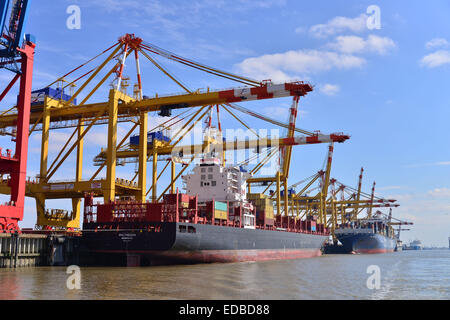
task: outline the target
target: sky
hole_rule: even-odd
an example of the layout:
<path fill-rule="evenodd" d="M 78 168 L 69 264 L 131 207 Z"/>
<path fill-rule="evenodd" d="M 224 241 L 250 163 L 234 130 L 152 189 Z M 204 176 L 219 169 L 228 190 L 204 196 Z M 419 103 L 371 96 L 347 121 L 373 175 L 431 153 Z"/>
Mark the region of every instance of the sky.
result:
<path fill-rule="evenodd" d="M 437 0 L 424 5 L 419 1 L 301 1 L 279 0 L 257 1 L 243 0 L 229 1 L 213 0 L 171 1 L 106 0 L 100 1 L 75 0 L 61 1 L 40 0 L 31 2 L 26 32 L 35 35 L 37 42 L 33 83 L 33 89 L 42 88 L 110 46 L 123 34 L 132 33 L 155 45 L 205 64 L 259 80 L 270 79 L 274 82 L 301 80 L 314 84 L 314 90 L 300 100 L 297 127 L 309 130 L 319 130 L 324 133 L 343 132 L 352 136 L 347 142 L 335 146 L 331 177 L 356 188 L 360 168 L 364 167 L 363 190 L 370 193 L 372 183 L 376 180 L 376 194 L 381 197 L 397 199 L 400 206 L 393 211 L 394 217 L 414 222 L 410 230 L 402 233 L 403 242 L 420 238 L 425 245 L 447 246 L 450 233 L 450 155 L 448 127 L 450 92 L 447 88 L 450 82 L 450 26 L 448 20 L 450 5 L 446 0 Z M 295 183 L 321 170 L 327 151 L 327 145 L 300 146 L 294 149 L 289 183 Z M 218 89 L 240 86 L 234 82 L 185 68 L 170 61 L 159 59 L 161 63 L 192 89 Z M 179 93 L 181 89 L 148 63 L 141 62 L 144 95 Z M 245 102 L 240 105 L 287 123 L 291 97 L 254 102 Z M 92 159 L 106 143 L 106 127 L 100 125 L 87 135 L 83 177 L 88 178 L 96 169 L 92 164 Z M 35 133 L 30 137 L 28 175 L 35 176 L 39 171 L 40 133 Z M 50 138 L 50 158 L 55 157 L 61 146 L 71 134 L 71 130 L 57 130 Z M 34 199 L 27 199 L 25 217 L 21 227 L 34 227 L 36 217 Z M 80 9 L 80 28 L 70 29 L 67 22 L 73 12 L 67 9 L 74 4 Z M 72 155 L 56 174 L 55 179 L 66 179 L 75 162 Z M 242 114 L 242 119 L 258 130 L 273 127 Z M 109 86 L 102 86 L 90 101 L 107 101 Z M 134 175 L 134 164 L 118 168 L 118 174 L 128 179 Z M 15 102 L 16 86 L 0 105 L 0 111 Z M 222 113 L 223 125 L 232 129 L 241 126 L 230 116 Z M 48 201 L 49 206 L 56 208 L 67 206 L 68 201 Z M 119 129 L 119 139 L 130 125 L 123 123 Z M 0 80 L 4 84 L 11 75 L 1 71 Z M 373 5 L 379 9 L 379 19 L 374 19 Z M 132 61 L 129 66 L 129 75 L 134 77 Z M 153 117 L 150 124 L 161 120 Z M 3 146 L 9 142 L 1 138 Z"/>

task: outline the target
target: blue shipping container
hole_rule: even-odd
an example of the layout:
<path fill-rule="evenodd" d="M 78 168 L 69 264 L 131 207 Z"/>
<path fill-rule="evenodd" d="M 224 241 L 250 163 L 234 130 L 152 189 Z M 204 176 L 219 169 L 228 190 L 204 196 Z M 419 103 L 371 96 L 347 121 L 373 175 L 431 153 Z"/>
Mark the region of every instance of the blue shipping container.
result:
<path fill-rule="evenodd" d="M 295 194 L 295 190 L 293 189 L 288 189 L 288 196 L 293 196 L 291 195 Z M 284 197 L 282 196 L 284 196 L 284 190 L 281 190 L 280 192 L 280 196 Z"/>
<path fill-rule="evenodd" d="M 156 132 L 149 132 L 147 136 L 148 141 L 148 145 L 152 145 L 154 140 L 157 140 L 165 142 L 169 142 L 170 140 L 170 138 L 168 136 L 164 135 L 162 131 L 158 131 Z M 139 144 L 139 135 L 134 136 L 130 137 L 130 145 L 133 145 L 138 146 Z"/>
<path fill-rule="evenodd" d="M 51 88 L 52 87 L 48 87 L 46 88 L 32 91 L 31 96 L 31 105 L 42 105 L 46 96 L 50 97 L 56 100 L 61 100 L 66 101 L 70 100 L 71 96 L 64 93 L 64 91 L 59 88 L 55 89 Z M 74 99 L 73 104 L 75 105 L 77 104 L 76 99 Z"/>

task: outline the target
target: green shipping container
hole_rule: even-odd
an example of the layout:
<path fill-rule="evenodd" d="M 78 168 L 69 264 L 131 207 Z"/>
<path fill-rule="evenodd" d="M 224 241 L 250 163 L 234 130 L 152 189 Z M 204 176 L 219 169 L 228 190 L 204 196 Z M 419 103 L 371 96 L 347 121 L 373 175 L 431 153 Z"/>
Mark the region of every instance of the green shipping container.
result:
<path fill-rule="evenodd" d="M 216 209 L 214 210 L 225 211 L 226 213 L 227 209 L 227 203 L 215 201 L 214 207 Z"/>

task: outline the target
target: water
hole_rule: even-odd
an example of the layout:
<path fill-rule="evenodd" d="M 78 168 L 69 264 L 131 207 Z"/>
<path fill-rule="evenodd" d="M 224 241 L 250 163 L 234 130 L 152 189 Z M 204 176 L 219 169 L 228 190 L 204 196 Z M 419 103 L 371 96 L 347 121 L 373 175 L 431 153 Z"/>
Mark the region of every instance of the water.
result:
<path fill-rule="evenodd" d="M 450 299 L 450 250 L 427 250 L 369 255 L 330 255 L 309 259 L 244 263 L 132 268 L 81 268 L 81 290 L 68 290 L 66 284 L 68 276 L 65 267 L 52 267 L 26 268 L 14 270 L 0 268 L 0 299 L 237 299 L 367 299 Z M 367 273 L 367 268 L 372 265 L 380 266 L 380 288 L 372 290 L 367 288 L 367 279 L 372 275 Z"/>

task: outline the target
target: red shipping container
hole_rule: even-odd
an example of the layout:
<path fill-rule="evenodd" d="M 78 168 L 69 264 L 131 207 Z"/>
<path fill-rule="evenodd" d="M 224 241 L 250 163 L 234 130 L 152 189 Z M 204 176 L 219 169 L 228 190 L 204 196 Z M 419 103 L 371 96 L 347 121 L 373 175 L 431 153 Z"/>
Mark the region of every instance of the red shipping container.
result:
<path fill-rule="evenodd" d="M 162 221 L 162 208 L 163 204 L 159 203 L 148 203 L 147 202 L 146 207 L 147 205 L 145 217 L 145 221 L 150 222 L 158 222 Z"/>
<path fill-rule="evenodd" d="M 112 222 L 112 205 L 110 204 L 106 205 L 97 207 L 97 223 Z"/>

